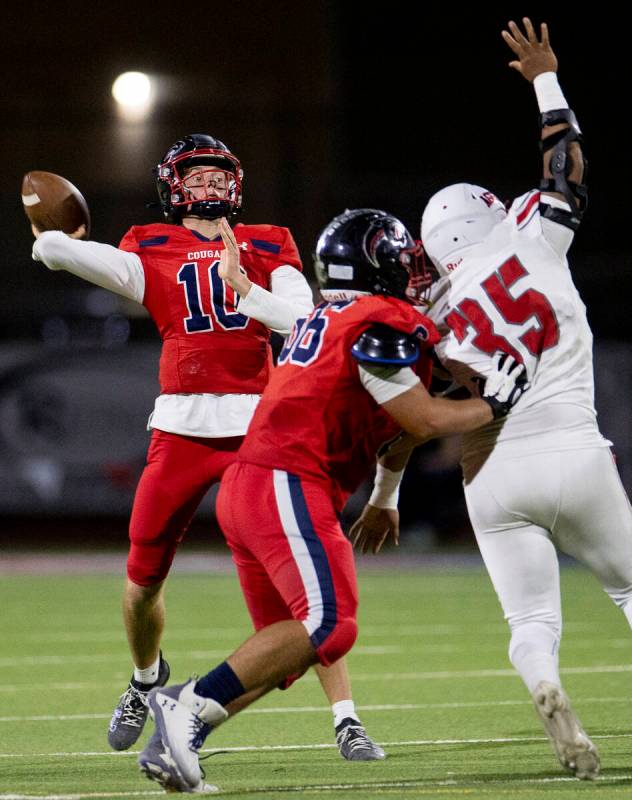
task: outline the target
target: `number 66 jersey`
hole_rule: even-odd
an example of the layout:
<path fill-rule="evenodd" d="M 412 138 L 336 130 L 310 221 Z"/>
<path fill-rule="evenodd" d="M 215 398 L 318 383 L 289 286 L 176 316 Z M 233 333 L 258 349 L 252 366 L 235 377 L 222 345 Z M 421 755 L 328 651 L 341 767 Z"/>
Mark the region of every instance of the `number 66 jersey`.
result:
<path fill-rule="evenodd" d="M 353 346 L 362 333 L 377 322 L 417 338 L 420 353 L 413 370 L 425 386 L 430 383 L 431 363 L 429 349 L 439 338 L 433 324 L 411 305 L 393 297 L 375 295 L 320 304 L 307 319 L 298 321 L 284 347 L 238 454 L 239 461 L 288 472 L 324 484 L 336 511 L 341 512 L 350 494 L 355 491 L 375 463 L 377 450 L 400 432 L 399 426 L 381 407 L 363 384 L 358 363 L 352 352 Z"/>
<path fill-rule="evenodd" d="M 506 218 L 494 227 L 485 240 L 465 251 L 450 273 L 435 285 L 429 315 L 443 337 L 435 349 L 439 359 L 458 384 L 478 396 L 480 381 L 489 372 L 491 355 L 498 350 L 508 352 L 524 364 L 532 386 L 509 417 L 464 436 L 462 464 L 466 478 L 493 451 L 510 447 L 512 456 L 519 457 L 522 449 L 529 453 L 610 445 L 597 430 L 595 411 L 592 354 L 592 334 L 587 321 L 585 307 L 573 282 L 566 258 L 574 233 L 566 227 L 540 215 L 540 204 L 546 202 L 566 207 L 563 203 L 533 190 L 514 201 Z"/>

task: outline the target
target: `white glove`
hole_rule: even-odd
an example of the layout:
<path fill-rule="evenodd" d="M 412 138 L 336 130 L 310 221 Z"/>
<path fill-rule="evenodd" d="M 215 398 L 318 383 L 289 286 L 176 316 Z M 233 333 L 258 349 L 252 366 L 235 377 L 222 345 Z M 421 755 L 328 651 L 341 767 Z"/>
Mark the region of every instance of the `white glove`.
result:
<path fill-rule="evenodd" d="M 493 370 L 487 378 L 481 389 L 481 396 L 492 408 L 494 419 L 499 419 L 506 416 L 525 391 L 530 388 L 525 369 L 524 364 L 517 362 L 514 357 L 510 356 L 503 352 L 497 352 L 493 358 Z"/>

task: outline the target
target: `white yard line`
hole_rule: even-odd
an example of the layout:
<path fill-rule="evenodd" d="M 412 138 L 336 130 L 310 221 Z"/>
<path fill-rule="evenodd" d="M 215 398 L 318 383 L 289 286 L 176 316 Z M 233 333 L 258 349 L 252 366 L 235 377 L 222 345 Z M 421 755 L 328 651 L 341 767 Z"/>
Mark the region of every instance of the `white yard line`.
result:
<path fill-rule="evenodd" d="M 471 633 L 471 626 L 455 623 L 429 623 L 425 624 L 405 624 L 393 625 L 365 624 L 361 626 L 361 637 L 401 636 L 410 637 L 422 635 L 450 636 L 465 633 Z M 88 643 L 103 642 L 124 642 L 124 637 L 121 627 L 100 631 L 69 632 L 64 630 L 35 633 L 31 631 L 18 631 L 12 633 L 12 638 L 18 641 L 28 641 L 40 644 L 46 642 Z M 229 639 L 246 635 L 251 630 L 245 621 L 243 627 L 217 627 L 209 626 L 208 635 L 214 638 Z M 200 628 L 178 628 L 170 631 L 165 638 L 169 640 L 185 641 L 190 639 L 199 643 Z M 477 635 L 508 635 L 508 629 L 504 622 L 489 622 L 477 625 Z M 599 622 L 564 622 L 565 633 L 574 632 L 585 633 L 603 629 Z"/>
<path fill-rule="evenodd" d="M 119 792 L 114 791 L 108 792 L 66 794 L 44 795 L 4 794 L 0 794 L 0 800 L 80 800 L 84 798 L 130 797 L 140 797 L 165 796 L 165 790 L 151 791 Z"/>
<path fill-rule="evenodd" d="M 47 667 L 57 665 L 90 664 L 117 662 L 121 663 L 121 655 L 117 654 L 87 654 L 65 655 L 40 655 L 0 658 L 0 668 L 9 668 L 25 666 L 34 667 Z M 228 651 L 223 650 L 204 650 L 170 651 L 170 655 L 174 658 L 187 658 L 193 660 L 212 660 L 226 657 Z M 407 648 L 396 645 L 386 645 L 382 646 L 358 646 L 354 648 L 354 654 L 369 656 L 391 654 L 397 655 L 403 653 Z M 448 645 L 450 653 L 457 646 Z M 440 651 L 444 652 L 445 646 L 440 646 Z"/>
<path fill-rule="evenodd" d="M 358 705 L 356 710 L 364 712 L 429 710 L 434 709 L 453 709 L 519 706 L 531 706 L 532 702 L 528 700 L 501 700 L 493 701 L 430 703 L 385 704 L 371 705 Z M 0 716 L 0 723 L 31 722 L 50 722 L 88 720 L 102 720 L 111 718 L 111 713 L 93 713 L 91 714 L 55 715 L 21 716 Z M 332 713 L 327 705 L 317 706 L 283 707 L 258 707 L 246 709 L 242 714 L 269 714 Z M 584 698 L 573 696 L 573 702 L 575 706 L 590 704 L 627 704 L 632 703 L 632 696 L 608 697 L 594 697 Z"/>
<path fill-rule="evenodd" d="M 410 788 L 425 789 L 429 792 L 439 788 L 481 786 L 518 785 L 538 785 L 556 783 L 577 783 L 577 778 L 569 776 L 542 778 L 515 778 L 511 777 L 503 778 L 466 779 L 451 778 L 440 780 L 411 780 L 354 783 L 346 783 L 315 785 L 265 787 L 253 789 L 245 789 L 238 793 L 246 795 L 250 793 L 287 793 L 322 794 L 342 791 L 404 789 Z M 632 780 L 632 774 L 624 775 L 600 776 L 595 783 L 615 783 Z M 20 800 L 34 800 L 31 798 L 20 798 Z M 54 800 L 48 797 L 40 800 Z M 235 794 L 234 788 L 230 793 Z M 220 796 L 222 791 L 220 787 Z"/>
<path fill-rule="evenodd" d="M 106 688 L 121 688 L 121 681 L 108 681 L 106 682 L 47 682 L 46 687 L 48 691 L 93 691 Z M 28 691 L 33 684 L 29 682 L 22 684 L 0 684 L 0 693 L 12 693 Z"/>
<path fill-rule="evenodd" d="M 449 778 L 437 780 L 399 780 L 389 781 L 285 786 L 265 786 L 238 790 L 227 787 L 229 794 L 239 793 L 243 795 L 254 794 L 288 793 L 321 794 L 333 792 L 365 790 L 369 791 L 414 788 L 431 790 L 438 788 L 481 786 L 520 785 L 541 785 L 561 783 L 576 783 L 577 779 L 571 776 L 561 776 L 538 778 L 518 778 L 509 776 L 505 778 L 492 778 L 470 779 Z M 0 794 L 0 800 L 95 800 L 99 798 L 118 797 L 144 797 L 165 796 L 164 791 L 111 792 L 39 795 L 31 794 Z M 632 774 L 601 775 L 592 785 L 624 782 L 632 780 Z M 220 786 L 219 796 L 223 793 Z"/>
<path fill-rule="evenodd" d="M 515 737 L 459 739 L 417 740 L 391 741 L 379 742 L 383 747 L 433 746 L 495 744 L 529 743 L 548 742 L 548 738 L 541 736 Z M 261 752 L 286 751 L 306 751 L 338 748 L 335 743 L 322 743 L 320 744 L 293 745 L 231 746 L 212 748 L 205 748 L 199 752 L 216 754 L 223 753 Z M 54 758 L 111 757 L 120 758 L 136 756 L 141 752 L 136 750 L 118 751 L 76 751 L 41 753 L 0 753 L 0 758 L 6 759 L 35 758 Z M 590 738 L 596 740 L 604 740 L 627 739 L 632 738 L 632 733 L 594 735 Z"/>
<path fill-rule="evenodd" d="M 437 680 L 460 678 L 518 678 L 517 673 L 512 669 L 501 669 L 463 670 L 457 671 L 397 672 L 353 673 L 353 683 L 366 682 Z M 561 668 L 560 673 L 564 675 L 582 675 L 627 673 L 632 672 L 632 664 L 619 664 Z M 120 687 L 119 682 L 110 681 L 106 682 L 47 682 L 47 691 L 92 691 L 98 689 L 112 687 Z M 0 693 L 9 693 L 22 692 L 31 686 L 31 682 L 22 684 L 0 684 Z M 301 681 L 308 682 L 317 682 L 317 677 L 308 673 Z"/>
<path fill-rule="evenodd" d="M 425 680 L 463 678 L 496 678 L 500 677 L 517 678 L 517 673 L 512 669 L 481 669 L 483 670 L 439 671 L 400 673 L 353 673 L 353 683 L 360 681 Z M 632 663 L 622 665 L 605 665 L 561 668 L 560 673 L 566 675 L 624 673 L 632 672 Z M 306 679 L 317 680 L 308 675 Z"/>
<path fill-rule="evenodd" d="M 61 666 L 77 664 L 102 664 L 112 663 L 124 666 L 124 662 L 119 653 L 90 654 L 90 653 L 66 655 L 57 654 L 4 657 L 0 658 L 0 669 L 9 669 L 17 667 L 40 667 Z M 352 651 L 354 656 L 399 655 L 412 652 L 424 655 L 466 652 L 471 651 L 471 644 L 446 643 L 436 644 L 422 643 L 411 645 L 356 645 Z M 596 640 L 581 640 L 565 643 L 565 650 L 593 650 L 597 647 L 602 648 L 623 649 L 632 646 L 632 637 Z M 169 655 L 173 658 L 187 659 L 211 662 L 227 656 L 227 649 L 207 650 L 179 650 L 169 649 Z M 477 651 L 489 650 L 496 651 L 501 644 L 497 642 L 484 643 L 478 642 Z"/>
<path fill-rule="evenodd" d="M 517 778 L 508 776 L 507 778 L 493 778 L 471 779 L 448 778 L 440 780 L 397 780 L 391 781 L 325 784 L 319 785 L 269 786 L 243 789 L 227 788 L 227 793 L 241 795 L 283 793 L 323 794 L 333 792 L 365 790 L 369 791 L 414 788 L 432 790 L 438 788 L 481 786 L 522 785 L 530 786 L 563 783 L 576 783 L 577 779 L 571 776 L 562 776 L 538 778 Z M 118 797 L 144 797 L 165 796 L 164 791 L 113 792 L 38 795 L 12 794 L 0 794 L 0 800 L 95 800 L 99 798 Z M 592 785 L 615 783 L 632 780 L 632 774 L 602 775 Z M 217 796 L 223 794 L 221 787 Z"/>

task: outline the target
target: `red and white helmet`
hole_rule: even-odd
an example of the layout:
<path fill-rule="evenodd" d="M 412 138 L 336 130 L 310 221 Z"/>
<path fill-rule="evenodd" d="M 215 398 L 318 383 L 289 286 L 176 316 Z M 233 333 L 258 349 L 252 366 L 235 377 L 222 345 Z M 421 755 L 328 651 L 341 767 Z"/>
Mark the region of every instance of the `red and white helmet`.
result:
<path fill-rule="evenodd" d="M 488 235 L 492 228 L 508 215 L 503 203 L 491 192 L 483 187 L 466 183 L 457 183 L 444 188 L 431 197 L 424 210 L 421 223 L 421 236 L 424 250 L 431 260 L 441 277 L 450 273 L 460 262 L 461 251 L 480 242 Z"/>

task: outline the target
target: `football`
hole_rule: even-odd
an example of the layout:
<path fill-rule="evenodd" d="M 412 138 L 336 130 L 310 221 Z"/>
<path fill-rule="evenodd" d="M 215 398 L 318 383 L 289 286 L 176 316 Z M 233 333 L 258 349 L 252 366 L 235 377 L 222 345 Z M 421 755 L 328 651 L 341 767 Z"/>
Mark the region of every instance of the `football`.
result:
<path fill-rule="evenodd" d="M 42 171 L 30 171 L 23 176 L 21 193 L 24 209 L 29 221 L 41 231 L 60 230 L 66 233 L 73 233 L 83 224 L 87 227 L 83 238 L 88 238 L 90 226 L 90 213 L 86 202 L 80 191 L 68 180 L 53 173 Z"/>

